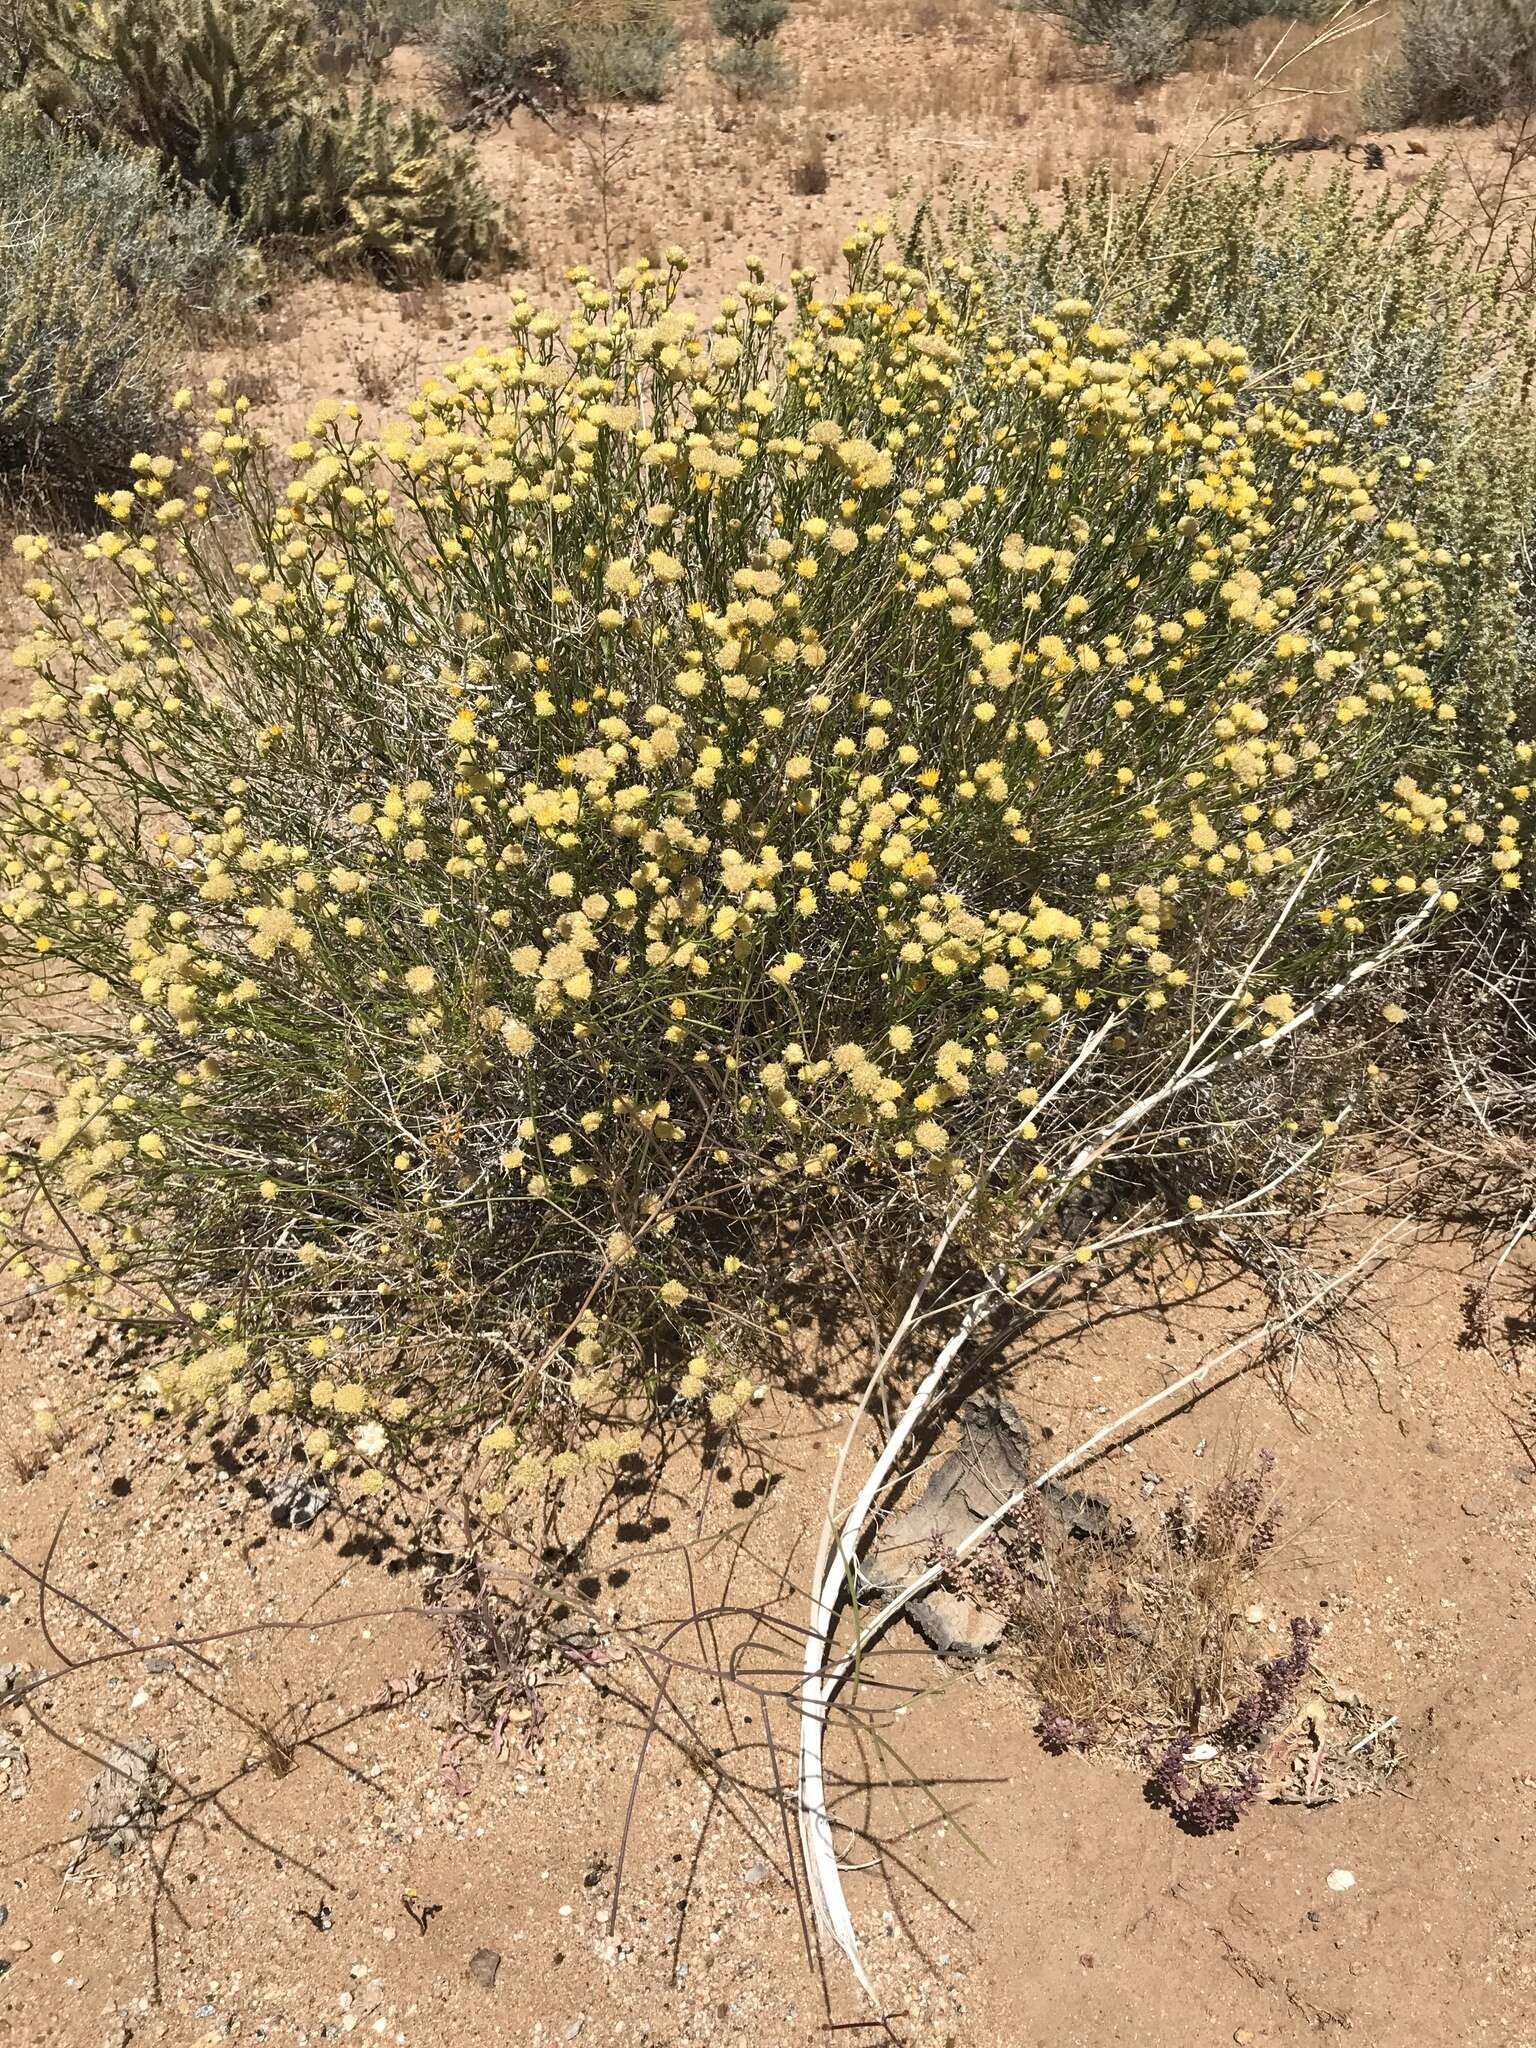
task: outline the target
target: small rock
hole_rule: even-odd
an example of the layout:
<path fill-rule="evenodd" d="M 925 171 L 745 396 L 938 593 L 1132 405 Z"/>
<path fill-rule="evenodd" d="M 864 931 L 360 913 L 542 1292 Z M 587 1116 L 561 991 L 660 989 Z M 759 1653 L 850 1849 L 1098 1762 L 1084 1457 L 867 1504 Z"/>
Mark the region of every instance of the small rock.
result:
<path fill-rule="evenodd" d="M 1148 1470 L 1142 1472 L 1140 1476 L 1140 1490 L 1144 1498 L 1150 1498 L 1161 1483 L 1161 1475 L 1156 1472 Z"/>
<path fill-rule="evenodd" d="M 120 1856 L 146 1836 L 165 1801 L 166 1786 L 158 1771 L 159 1746 L 146 1738 L 129 1738 L 107 1746 L 101 1773 L 87 1786 L 84 1798 L 87 1840 L 104 1845 L 110 1855 Z"/>
<path fill-rule="evenodd" d="M 585 2016 L 579 2016 L 567 2024 L 563 2031 L 562 2038 L 569 2041 L 576 2039 L 583 2029 L 585 2024 Z"/>
<path fill-rule="evenodd" d="M 1255 2038 L 1253 2031 L 1246 2027 L 1239 2027 L 1234 2032 L 1233 2039 L 1235 2043 L 1240 2044 L 1240 2048 L 1246 2048 L 1246 2044 L 1251 2044 Z"/>
<path fill-rule="evenodd" d="M 487 1990 L 494 1989 L 502 1958 L 499 1952 L 485 1947 L 476 1951 L 470 1959 L 467 1968 L 467 1974 L 477 1983 Z"/>
<path fill-rule="evenodd" d="M 160 1675 L 174 1672 L 176 1668 L 174 1656 L 162 1653 L 151 1653 L 145 1657 L 145 1669 L 149 1674 Z"/>
<path fill-rule="evenodd" d="M 1474 1494 L 1465 1498 L 1461 1504 L 1462 1513 L 1470 1517 L 1476 1518 L 1488 1514 L 1491 1509 L 1491 1503 L 1486 1495 Z"/>
<path fill-rule="evenodd" d="M 1443 1439 L 1436 1435 L 1427 1440 L 1425 1448 L 1429 1454 L 1439 1457 L 1446 1457 L 1451 1455 L 1451 1446 Z"/>
<path fill-rule="evenodd" d="M 921 1499 L 892 1518 L 864 1572 L 864 1589 L 879 1596 L 891 1593 L 919 1571 L 938 1538 L 957 1548 L 987 1516 L 1029 1481 L 1030 1443 L 1027 1428 L 1011 1406 L 994 1395 L 977 1395 L 961 1409 L 961 1443 L 938 1463 Z M 981 1606 L 940 1584 L 912 1604 L 909 1616 L 937 1653 L 975 1659 L 993 1648 L 1004 1634 L 1004 1615 Z M 1041 1489 L 1044 1502 L 1069 1534 L 1103 1538 L 1109 1527 L 1109 1510 L 1103 1499 L 1054 1484 Z"/>
<path fill-rule="evenodd" d="M 1194 1745 L 1185 1752 L 1185 1762 L 1197 1763 L 1215 1760 L 1218 1754 L 1217 1746 L 1210 1742 L 1201 1742 Z"/>
<path fill-rule="evenodd" d="M 0 1927 L 2 1927 L 8 1922 L 9 1914 L 9 1908 L 0 1903 Z"/>
<path fill-rule="evenodd" d="M 743 1882 L 749 1886 L 755 1887 L 765 1883 L 772 1874 L 772 1866 L 766 1862 L 759 1860 L 748 1865 L 743 1873 Z"/>
<path fill-rule="evenodd" d="M 1356 1881 L 1354 1873 L 1344 1868 L 1336 1868 L 1329 1872 L 1326 1881 L 1329 1889 L 1335 1892 L 1343 1892 L 1354 1887 Z"/>

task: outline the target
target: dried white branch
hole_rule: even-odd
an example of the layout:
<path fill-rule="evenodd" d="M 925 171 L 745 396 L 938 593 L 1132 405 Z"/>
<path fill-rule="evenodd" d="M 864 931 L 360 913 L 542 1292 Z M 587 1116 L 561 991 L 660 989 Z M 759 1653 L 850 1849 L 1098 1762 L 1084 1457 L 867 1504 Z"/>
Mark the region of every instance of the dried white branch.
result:
<path fill-rule="evenodd" d="M 817 1926 L 843 1952 L 865 1992 L 873 1996 L 841 1878 L 825 1798 L 824 1745 L 827 1716 L 833 1699 L 864 1646 L 938 1575 L 923 1574 L 881 1609 L 846 1656 L 829 1666 L 831 1640 L 845 1599 L 856 1593 L 857 1560 L 873 1510 L 911 1437 L 949 1376 L 955 1361 L 997 1306 L 1027 1291 L 1061 1268 L 1061 1263 L 1038 1270 L 1012 1291 L 1002 1287 L 1002 1270 L 992 1271 L 964 1305 L 959 1326 L 938 1354 L 885 1440 L 870 1473 L 845 1516 L 837 1517 L 836 1498 L 856 1434 L 874 1392 L 910 1331 L 924 1294 L 966 1214 L 1022 1131 L 1022 1124 L 1013 1131 L 945 1226 L 900 1322 L 871 1374 L 841 1447 L 816 1564 L 799 1702 L 799 1821 L 809 1889 Z M 1229 1044 L 1200 1059 L 1220 1025 L 1232 1015 L 1316 870 L 1315 860 L 1303 874 L 1234 986 L 1165 1081 L 1088 1136 L 1053 1178 L 1028 1235 L 1032 1238 L 1080 1178 L 1106 1157 L 1126 1134 L 1176 1097 L 1255 1057 L 1268 1056 L 1356 986 L 1398 956 L 1438 903 L 1436 891 L 1373 952 L 1268 1035 Z M 1219 1361 L 1214 1359 L 1094 1437 L 1034 1483 L 1043 1484 L 1116 1430 L 1205 1377 Z M 1112 1017 L 1084 1045 L 1033 1115 L 1059 1096 L 1103 1042 Z M 1300 1317 L 1344 1281 L 1343 1274 L 1292 1312 L 1221 1354 L 1227 1358 Z M 1201 1218 L 1206 1224 L 1241 1211 L 1273 1190 L 1273 1184 Z M 972 1549 L 1018 1502 L 1018 1495 L 966 1541 Z M 1123 1242 L 1187 1224 L 1188 1218 L 1124 1233 Z M 1305 1155 L 1278 1176 L 1282 1181 L 1304 1164 Z"/>

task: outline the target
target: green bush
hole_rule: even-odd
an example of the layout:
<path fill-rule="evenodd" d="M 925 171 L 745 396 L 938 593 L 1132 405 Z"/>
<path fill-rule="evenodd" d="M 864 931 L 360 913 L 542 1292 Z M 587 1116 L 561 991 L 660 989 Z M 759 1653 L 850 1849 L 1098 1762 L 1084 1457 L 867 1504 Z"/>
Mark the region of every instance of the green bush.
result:
<path fill-rule="evenodd" d="M 730 43 L 731 47 L 711 60 L 711 67 L 741 99 L 766 97 L 786 91 L 793 82 L 793 74 L 772 45 L 788 11 L 786 0 L 711 0 L 711 17 L 715 27 Z"/>
<path fill-rule="evenodd" d="M 664 96 L 668 74 L 681 39 L 662 0 L 590 0 L 574 6 L 556 6 L 547 0 L 463 0 L 438 16 L 427 42 L 441 85 L 466 106 L 482 105 L 519 90 L 536 97 L 569 96 L 577 100 L 655 102 Z"/>
<path fill-rule="evenodd" d="M 301 236 L 322 263 L 334 266 L 363 264 L 396 281 L 429 274 L 461 279 L 503 254 L 503 221 L 479 178 L 472 150 L 451 137 L 440 121 L 419 107 L 403 113 L 381 103 L 367 86 L 354 102 L 310 109 L 280 130 L 270 154 L 245 186 L 243 219 L 258 238 Z"/>
<path fill-rule="evenodd" d="M 730 87 L 740 100 L 772 97 L 788 91 L 794 83 L 794 72 L 768 43 L 734 44 L 710 60 L 711 69 Z"/>
<path fill-rule="evenodd" d="M 1083 55 L 1089 74 L 1111 77 L 1134 88 L 1164 81 L 1181 68 L 1194 41 L 1268 17 L 1306 18 L 1313 10 L 1312 0 L 1009 0 L 1016 10 L 1053 19 Z"/>
<path fill-rule="evenodd" d="M 560 93 L 570 85 L 570 56 L 551 10 L 512 9 L 508 0 L 460 0 L 434 15 L 426 36 L 426 47 L 439 84 L 461 102 L 470 105 L 514 90 Z"/>
<path fill-rule="evenodd" d="M 708 326 L 677 304 L 677 270 L 626 272 L 560 323 L 515 295 L 509 338 L 429 383 L 406 423 L 365 437 L 356 408 L 325 406 L 283 459 L 219 393 L 187 461 L 142 464 L 106 535 L 68 557 L 30 536 L 34 698 L 10 726 L 0 947 L 18 1088 L 36 1016 L 59 1074 L 45 1136 L 12 1143 L 12 1264 L 182 1343 L 144 1390 L 176 1408 L 302 1418 L 311 1456 L 381 1461 L 415 1415 L 491 1433 L 518 1484 L 567 1470 L 573 1436 L 622 1401 L 588 1455 L 609 1462 L 637 1445 L 641 1397 L 733 1415 L 796 1287 L 847 1257 L 901 1266 L 1014 1133 L 966 1235 L 967 1258 L 1019 1259 L 1043 1224 L 1032 1191 L 1096 1118 L 1205 1027 L 1256 1047 L 1445 885 L 1479 883 L 1498 799 L 1465 773 L 1459 627 L 1475 572 L 1442 555 L 1423 509 L 1433 477 L 1368 393 L 1260 377 L 1234 340 L 1129 335 L 1072 299 L 1025 318 L 1006 263 L 925 278 L 860 231 L 841 298 L 788 301 L 757 272 Z M 1378 1033 L 1369 996 L 1316 1062 L 1253 1066 L 1261 1147 L 1299 1146 Z M 1180 1150 L 1191 1101 L 1146 1150 L 1138 1199 L 1183 1215 L 1221 1181 L 1221 1159 Z M 1065 1095 L 1051 1094 L 1100 1022 L 1102 1051 Z M 42 1244 L 53 1203 L 75 1239 Z"/>
<path fill-rule="evenodd" d="M 710 0 L 710 13 L 714 26 L 721 35 L 740 45 L 749 46 L 763 42 L 775 36 L 788 14 L 787 0 Z"/>
<path fill-rule="evenodd" d="M 666 7 L 657 0 L 623 0 L 615 10 L 596 9 L 590 22 L 576 15 L 568 39 L 571 86 L 581 99 L 651 104 L 662 100 L 680 42 L 679 35 Z"/>
<path fill-rule="evenodd" d="M 1370 125 L 1392 129 L 1412 123 L 1447 124 L 1461 120 L 1492 121 L 1508 111 L 1536 108 L 1536 0 L 1408 0 L 1401 13 L 1399 50 L 1379 68 L 1368 86 L 1365 109 Z"/>
<path fill-rule="evenodd" d="M 0 477 L 12 486 L 25 479 L 76 504 L 118 477 L 135 449 L 163 438 L 170 376 L 188 326 L 237 314 L 250 303 L 260 276 L 229 218 L 208 200 L 165 176 L 151 156 L 121 148 L 95 149 L 15 113 L 0 119 Z"/>

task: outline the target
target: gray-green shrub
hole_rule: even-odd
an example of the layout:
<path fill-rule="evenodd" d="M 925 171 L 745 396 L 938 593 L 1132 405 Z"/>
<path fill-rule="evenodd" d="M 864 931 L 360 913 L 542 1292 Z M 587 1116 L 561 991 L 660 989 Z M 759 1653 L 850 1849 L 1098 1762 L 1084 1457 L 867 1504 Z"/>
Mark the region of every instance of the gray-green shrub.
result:
<path fill-rule="evenodd" d="M 1401 16 L 1399 49 L 1380 66 L 1367 87 L 1365 113 L 1372 126 L 1391 129 L 1413 123 L 1448 124 L 1460 120 L 1491 121 L 1509 111 L 1536 107 L 1536 0 L 1406 0 Z"/>
<path fill-rule="evenodd" d="M 788 12 L 786 0 L 711 0 L 710 11 L 713 24 L 730 45 L 725 51 L 711 58 L 711 68 L 742 98 L 765 97 L 785 91 L 793 81 L 793 73 L 777 53 L 773 43 Z"/>
<path fill-rule="evenodd" d="M 262 285 L 261 263 L 231 216 L 194 187 L 163 171 L 150 153 L 124 145 L 96 146 L 20 109 L 0 120 L 0 207 L 17 232 L 46 233 L 43 222 L 87 221 L 95 224 L 106 269 L 115 283 L 185 326 L 239 316 L 253 305 Z"/>
<path fill-rule="evenodd" d="M 1313 0 L 1009 0 L 1018 11 L 1053 19 L 1080 52 L 1088 75 L 1110 77 L 1134 88 L 1161 82 L 1181 68 L 1194 41 L 1271 16 L 1304 18 L 1313 11 Z"/>
<path fill-rule="evenodd" d="M 9 490 L 26 484 L 77 507 L 118 474 L 136 449 L 158 437 L 178 343 L 177 292 L 187 278 L 167 212 L 166 231 L 156 236 L 142 207 L 123 235 L 102 195 L 114 185 L 133 196 L 136 177 L 152 197 L 163 190 L 156 167 L 125 158 L 93 185 L 88 149 L 40 139 L 24 119 L 0 122 L 0 480 Z M 145 281 L 158 279 L 160 289 L 144 289 Z"/>

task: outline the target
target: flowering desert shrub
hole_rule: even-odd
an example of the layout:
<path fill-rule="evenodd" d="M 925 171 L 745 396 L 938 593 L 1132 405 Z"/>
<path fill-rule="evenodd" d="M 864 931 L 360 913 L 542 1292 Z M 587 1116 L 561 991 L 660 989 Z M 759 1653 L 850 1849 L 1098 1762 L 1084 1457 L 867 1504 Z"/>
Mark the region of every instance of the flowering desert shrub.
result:
<path fill-rule="evenodd" d="M 107 506 L 111 530 L 70 554 L 24 539 L 38 624 L 18 655 L 35 693 L 11 724 L 3 794 L 5 981 L 43 1039 L 12 1034 L 11 1260 L 179 1342 L 148 1391 L 175 1408 L 303 1415 L 315 1456 L 381 1455 L 409 1413 L 484 1427 L 521 1482 L 566 1468 L 579 1411 L 627 1402 L 590 1455 L 619 1456 L 648 1400 L 706 1402 L 723 1422 L 750 1390 L 755 1343 L 834 1254 L 899 1262 L 983 1171 L 965 1255 L 1021 1256 L 1047 1156 L 1205 1024 L 1290 1059 L 1289 1020 L 1417 912 L 1479 874 L 1500 827 L 1459 742 L 1456 628 L 1475 574 L 1415 521 L 1430 471 L 1369 394 L 1308 379 L 1262 385 L 1236 343 L 1099 326 L 1079 300 L 1016 318 L 961 264 L 925 278 L 860 231 L 840 297 L 749 282 L 705 325 L 675 302 L 682 258 L 578 289 L 565 322 L 515 295 L 508 339 L 429 383 L 407 419 L 374 436 L 351 405 L 325 405 L 284 455 L 215 387 L 179 458 L 145 459 Z M 1343 1030 L 1317 1066 L 1287 1069 L 1259 1148 L 1299 1144 L 1346 1084 Z M 1138 1198 L 1196 1210 L 1224 1165 L 1187 1150 L 1188 1101 L 1144 1156 Z M 1054 1084 L 1102 1026 L 1091 1110 Z"/>
<path fill-rule="evenodd" d="M 1367 391 L 1390 414 L 1405 449 L 1429 467 L 1416 505 L 1444 545 L 1478 565 L 1463 594 L 1470 608 L 1456 637 L 1464 718 L 1475 726 L 1475 749 L 1495 757 L 1515 734 L 1536 735 L 1530 711 L 1518 705 L 1536 648 L 1536 609 L 1528 569 L 1536 534 L 1536 415 L 1530 403 L 1536 348 L 1531 297 L 1498 237 L 1484 237 L 1480 258 L 1456 227 L 1444 175 L 1432 172 L 1408 190 L 1367 203 L 1346 170 L 1316 188 L 1262 162 L 1246 172 L 1151 179 L 1123 193 L 1102 168 L 1066 186 L 1049 220 L 1026 192 L 1011 195 L 1002 243 L 972 195 L 963 191 L 941 227 L 925 216 L 908 254 L 929 264 L 958 253 L 981 273 L 994 304 L 1024 318 L 1066 296 L 1087 299 L 1100 317 L 1142 332 L 1216 332 L 1245 346 L 1255 374 Z"/>

